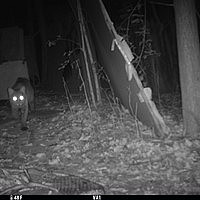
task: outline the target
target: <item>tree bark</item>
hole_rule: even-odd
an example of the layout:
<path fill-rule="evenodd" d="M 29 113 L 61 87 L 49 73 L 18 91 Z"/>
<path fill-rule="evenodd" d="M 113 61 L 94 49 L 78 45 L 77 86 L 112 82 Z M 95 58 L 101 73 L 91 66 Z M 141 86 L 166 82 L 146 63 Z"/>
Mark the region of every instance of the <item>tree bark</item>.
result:
<path fill-rule="evenodd" d="M 196 136 L 200 129 L 200 60 L 199 41 L 197 23 L 195 12 L 195 0 L 174 0 L 174 4 L 176 25 L 177 42 L 178 52 L 179 65 L 180 77 L 181 88 L 182 98 L 182 106 L 184 126 L 186 133 L 191 136 Z"/>

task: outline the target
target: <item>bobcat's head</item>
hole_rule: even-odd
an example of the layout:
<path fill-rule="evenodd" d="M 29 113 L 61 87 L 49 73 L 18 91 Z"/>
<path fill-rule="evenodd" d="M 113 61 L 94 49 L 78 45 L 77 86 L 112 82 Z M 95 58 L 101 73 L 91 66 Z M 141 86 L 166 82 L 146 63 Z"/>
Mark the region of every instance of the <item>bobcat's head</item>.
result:
<path fill-rule="evenodd" d="M 23 106 L 27 100 L 26 97 L 25 91 L 25 87 L 23 85 L 19 90 L 15 90 L 11 88 L 8 88 L 8 92 L 11 105 L 13 105 L 17 107 L 23 107 Z"/>

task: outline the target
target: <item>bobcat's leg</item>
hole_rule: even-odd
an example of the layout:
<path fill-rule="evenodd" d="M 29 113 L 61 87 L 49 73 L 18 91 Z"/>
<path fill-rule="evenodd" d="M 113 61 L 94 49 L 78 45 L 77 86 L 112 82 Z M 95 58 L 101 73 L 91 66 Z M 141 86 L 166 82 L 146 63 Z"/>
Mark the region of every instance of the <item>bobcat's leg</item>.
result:
<path fill-rule="evenodd" d="M 24 107 L 21 111 L 22 112 L 21 115 L 21 130 L 23 130 L 23 131 L 28 129 L 26 121 L 27 121 L 28 115 L 28 101 L 25 105 L 25 109 Z"/>
<path fill-rule="evenodd" d="M 17 108 L 13 106 L 11 108 L 12 116 L 14 119 L 18 119 L 19 117 L 19 112 L 18 108 Z"/>

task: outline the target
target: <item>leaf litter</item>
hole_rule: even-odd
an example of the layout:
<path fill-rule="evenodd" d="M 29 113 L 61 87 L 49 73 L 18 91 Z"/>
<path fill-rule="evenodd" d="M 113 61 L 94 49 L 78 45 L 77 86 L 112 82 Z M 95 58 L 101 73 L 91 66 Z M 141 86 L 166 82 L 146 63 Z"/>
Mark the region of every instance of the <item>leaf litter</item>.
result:
<path fill-rule="evenodd" d="M 65 97 L 58 96 L 53 93 L 40 93 L 37 99 L 37 110 L 31 115 L 28 123 L 29 127 L 28 131 L 21 131 L 17 122 L 1 124 L 0 145 L 0 193 L 18 191 L 24 194 L 84 194 L 80 187 L 78 191 L 73 181 L 84 184 L 89 179 L 91 187 L 84 188 L 84 192 L 93 191 L 88 194 L 95 194 L 92 189 L 104 187 L 106 194 L 200 194 L 200 140 L 198 139 L 184 137 L 183 126 L 180 111 L 180 104 L 177 97 L 173 105 L 166 100 L 171 98 L 169 94 L 163 98 L 165 102 L 161 102 L 158 107 L 166 123 L 171 129 L 170 137 L 162 140 L 153 137 L 151 129 L 143 125 L 137 121 L 125 110 L 120 109 L 118 105 L 111 104 L 104 100 L 102 105 L 90 112 L 86 103 L 82 103 L 78 98 L 73 105 L 68 105 Z M 58 184 L 57 174 L 62 180 L 62 184 Z M 54 179 L 57 180 L 56 185 L 52 183 Z M 138 135 L 138 128 L 139 127 L 140 135 Z M 26 191 L 27 187 L 31 190 Z M 72 190 L 68 189 L 72 186 Z"/>

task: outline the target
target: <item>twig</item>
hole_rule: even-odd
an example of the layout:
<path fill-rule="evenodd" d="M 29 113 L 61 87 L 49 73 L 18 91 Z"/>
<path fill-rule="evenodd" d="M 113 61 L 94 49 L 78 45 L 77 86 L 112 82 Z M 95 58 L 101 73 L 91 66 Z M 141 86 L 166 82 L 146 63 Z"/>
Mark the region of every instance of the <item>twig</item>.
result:
<path fill-rule="evenodd" d="M 130 15 L 129 15 L 128 19 L 132 16 L 133 12 L 138 8 L 138 4 L 139 4 L 141 0 L 139 0 L 136 5 L 132 10 Z M 122 23 L 123 25 L 125 21 L 126 23 L 127 18 L 125 19 L 121 22 L 120 27 L 122 26 Z"/>
<path fill-rule="evenodd" d="M 83 78 L 81 72 L 80 68 L 76 60 L 76 65 L 78 69 L 79 75 L 81 79 L 84 89 L 84 91 L 85 95 L 89 110 L 90 110 L 90 115 L 92 113 L 90 105 L 89 100 L 86 89 L 85 83 Z"/>
<path fill-rule="evenodd" d="M 70 112 L 71 110 L 69 98 L 70 95 L 69 90 L 67 86 L 67 84 L 63 76 L 62 75 L 62 79 L 65 92 L 67 99 L 67 101 L 69 106 Z M 73 101 L 73 100 L 71 97 L 72 101 Z"/>
<path fill-rule="evenodd" d="M 175 5 L 173 4 L 166 3 L 160 2 L 150 1 L 150 4 L 159 5 L 163 6 L 172 7 Z"/>
<path fill-rule="evenodd" d="M 77 1 L 78 16 L 80 29 L 81 37 L 82 52 L 84 57 L 85 65 L 86 74 L 87 74 L 89 88 L 92 101 L 94 107 L 96 108 L 96 103 L 95 99 L 94 90 L 92 85 L 92 81 L 90 72 L 89 68 L 88 59 L 87 57 L 85 43 L 84 34 L 87 34 L 84 31 L 84 27 L 85 27 L 82 11 L 81 6 L 79 1 Z"/>
<path fill-rule="evenodd" d="M 141 136 L 140 128 L 139 128 L 137 116 L 138 105 L 136 101 L 135 110 L 135 115 L 134 113 L 135 119 L 136 129 L 137 133 L 137 137 L 140 138 Z"/>
<path fill-rule="evenodd" d="M 133 109 L 131 103 L 131 92 L 130 87 L 129 85 L 128 90 L 129 94 L 128 92 L 129 96 L 128 95 L 129 99 L 128 97 L 129 101 L 129 107 L 131 111 L 132 116 L 134 116 L 135 117 L 136 131 L 138 137 L 142 136 L 141 135 L 140 130 L 138 125 L 137 112 L 137 102 L 135 108 L 135 112 L 134 114 Z"/>

